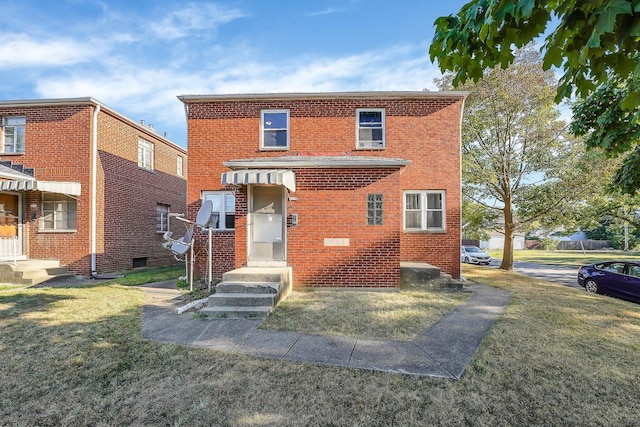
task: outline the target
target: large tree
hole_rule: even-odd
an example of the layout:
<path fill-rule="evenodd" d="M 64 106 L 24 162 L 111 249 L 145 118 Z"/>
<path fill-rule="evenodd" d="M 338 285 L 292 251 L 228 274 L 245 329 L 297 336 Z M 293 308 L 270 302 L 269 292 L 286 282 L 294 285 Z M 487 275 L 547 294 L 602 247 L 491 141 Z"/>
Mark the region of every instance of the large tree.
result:
<path fill-rule="evenodd" d="M 616 176 L 616 182 L 625 192 L 633 192 L 640 187 L 640 142 L 638 136 L 638 124 L 640 120 L 640 0 L 473 0 L 463 6 L 457 14 L 438 18 L 435 23 L 436 33 L 430 49 L 431 60 L 437 61 L 442 71 L 454 72 L 452 83 L 456 86 L 470 79 L 476 81 L 482 77 L 485 70 L 498 66 L 505 68 L 515 61 L 514 50 L 522 47 L 542 36 L 545 31 L 550 30 L 541 48 L 544 69 L 560 68 L 563 73 L 556 92 L 556 102 L 569 99 L 577 94 L 586 105 L 574 111 L 574 116 L 581 124 L 576 129 L 580 135 L 595 131 L 588 145 L 602 147 L 610 156 L 632 151 Z M 613 146 L 608 135 L 615 135 L 617 143 Z M 611 114 L 615 109 L 623 115 Z"/>
<path fill-rule="evenodd" d="M 570 170 L 571 158 L 575 152 L 573 140 L 566 138 L 566 124 L 559 120 L 559 113 L 553 101 L 557 83 L 552 72 L 543 71 L 539 53 L 531 48 L 518 51 L 512 65 L 504 70 L 497 67 L 491 70 L 481 79 L 476 82 L 468 82 L 461 87 L 471 92 L 465 103 L 462 132 L 463 172 L 463 196 L 466 200 L 501 213 L 501 227 L 506 237 L 501 268 L 509 270 L 513 268 L 513 238 L 516 231 L 546 215 L 557 215 L 565 211 L 566 204 L 576 192 L 570 187 L 579 181 L 571 180 L 567 183 L 563 179 L 565 173 Z M 449 74 L 437 82 L 441 89 L 450 89 L 454 77 Z"/>

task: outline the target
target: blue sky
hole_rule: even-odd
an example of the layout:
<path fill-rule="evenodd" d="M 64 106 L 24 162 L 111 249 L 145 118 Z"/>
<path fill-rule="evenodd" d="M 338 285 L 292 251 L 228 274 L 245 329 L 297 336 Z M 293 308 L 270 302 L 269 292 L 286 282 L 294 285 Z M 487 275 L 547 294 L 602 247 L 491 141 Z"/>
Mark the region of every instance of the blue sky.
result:
<path fill-rule="evenodd" d="M 400 0 L 323 0 L 313 1 L 291 0 L 183 1 L 155 0 L 4 0 L 0 22 L 0 94 L 2 100 L 49 98 L 94 97 L 134 121 L 145 120 L 177 144 L 186 146 L 186 126 L 183 105 L 176 97 L 183 94 L 228 94 L 239 93 L 404 90 L 434 89 L 433 79 L 440 76 L 438 69 L 428 59 L 428 48 L 433 35 L 433 22 L 438 16 L 455 14 L 466 1 Z"/>

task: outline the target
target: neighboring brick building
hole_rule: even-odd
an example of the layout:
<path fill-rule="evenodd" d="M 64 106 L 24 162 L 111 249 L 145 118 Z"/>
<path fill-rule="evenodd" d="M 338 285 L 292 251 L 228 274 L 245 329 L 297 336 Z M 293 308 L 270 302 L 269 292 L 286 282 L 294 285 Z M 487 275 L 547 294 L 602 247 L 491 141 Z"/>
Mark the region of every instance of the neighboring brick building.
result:
<path fill-rule="evenodd" d="M 239 95 L 191 95 L 178 97 L 186 106 L 190 163 L 188 179 L 189 218 L 194 218 L 204 198 L 214 201 L 214 212 L 219 214 L 213 245 L 214 274 L 219 277 L 225 272 L 243 266 L 291 266 L 295 286 L 399 287 L 401 261 L 424 262 L 434 265 L 456 278 L 460 276 L 461 157 L 460 128 L 465 92 L 423 92 L 314 93 Z M 196 262 L 201 275 L 206 262 L 203 254 Z M 204 246 L 205 238 L 199 234 L 195 244 Z"/>
<path fill-rule="evenodd" d="M 162 247 L 162 231 L 167 229 L 168 212 L 186 213 L 186 172 L 187 152 L 154 131 L 152 127 L 129 120 L 93 98 L 0 101 L 0 116 L 2 120 L 2 150 L 0 157 L 0 260 L 12 259 L 15 247 L 18 259 L 56 259 L 80 276 L 129 270 L 139 266 L 155 266 L 175 262 L 170 252 Z M 169 224 L 178 233 L 184 233 L 184 224 Z"/>

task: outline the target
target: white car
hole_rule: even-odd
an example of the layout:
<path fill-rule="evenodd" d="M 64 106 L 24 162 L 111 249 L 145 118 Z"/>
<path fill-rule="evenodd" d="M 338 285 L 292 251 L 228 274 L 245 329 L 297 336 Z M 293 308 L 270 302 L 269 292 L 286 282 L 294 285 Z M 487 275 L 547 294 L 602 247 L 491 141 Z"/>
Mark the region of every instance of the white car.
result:
<path fill-rule="evenodd" d="M 491 256 L 478 247 L 476 246 L 464 245 L 466 246 L 461 246 L 461 262 L 475 264 L 482 264 L 489 265 L 492 259 Z"/>

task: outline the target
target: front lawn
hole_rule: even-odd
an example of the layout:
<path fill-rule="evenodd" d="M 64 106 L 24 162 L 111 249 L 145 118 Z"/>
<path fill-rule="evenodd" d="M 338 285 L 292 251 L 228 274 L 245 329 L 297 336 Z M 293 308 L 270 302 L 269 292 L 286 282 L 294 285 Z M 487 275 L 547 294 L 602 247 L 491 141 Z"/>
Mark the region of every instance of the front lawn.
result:
<path fill-rule="evenodd" d="M 640 425 L 637 363 L 640 352 L 640 305 L 597 295 L 500 270 L 464 265 L 463 274 L 467 278 L 499 287 L 511 293 L 512 300 L 486 337 L 461 380 L 455 381 L 265 359 L 141 340 L 143 292 L 137 287 L 103 284 L 74 288 L 28 288 L 16 286 L 0 286 L 0 418 L 3 425 L 143 425 L 298 426 L 303 425 L 418 426 L 519 426 L 523 425 L 580 426 Z M 345 311 L 359 303 L 357 298 L 349 305 L 350 294 L 343 293 Z M 194 326 L 208 320 L 193 319 Z"/>
<path fill-rule="evenodd" d="M 368 338 L 394 339 L 410 341 L 438 320 L 449 311 L 466 300 L 471 294 L 467 292 L 445 291 L 423 291 L 381 292 L 349 290 L 309 290 L 292 292 L 260 327 L 265 329 Z"/>
<path fill-rule="evenodd" d="M 555 264 L 577 266 L 611 260 L 625 259 L 626 260 L 636 260 L 640 261 L 640 252 L 628 251 L 619 251 L 615 250 L 605 251 L 576 251 L 546 250 L 516 250 L 514 253 L 514 260 L 519 261 L 534 262 L 546 264 Z M 488 253 L 496 259 L 501 260 L 503 255 L 502 250 L 493 250 Z"/>

